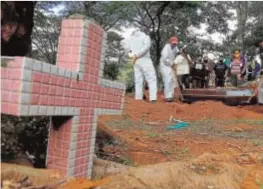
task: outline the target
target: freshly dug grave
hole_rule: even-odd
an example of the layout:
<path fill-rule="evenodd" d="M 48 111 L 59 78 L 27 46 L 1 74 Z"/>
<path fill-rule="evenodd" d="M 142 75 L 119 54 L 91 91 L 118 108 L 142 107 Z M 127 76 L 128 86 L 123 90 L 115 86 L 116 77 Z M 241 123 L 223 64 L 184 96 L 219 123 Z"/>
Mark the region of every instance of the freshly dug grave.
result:
<path fill-rule="evenodd" d="M 98 181 L 91 181 L 84 178 L 66 178 L 54 171 L 47 170 L 31 169 L 27 167 L 14 165 L 11 169 L 2 164 L 2 188 L 8 184 L 7 188 L 57 188 L 65 189 L 72 188 L 76 189 L 107 188 L 176 188 L 215 189 L 219 188 L 240 189 L 261 189 L 263 186 L 263 159 L 262 126 L 261 121 L 263 120 L 261 112 L 255 111 L 253 106 L 245 107 L 229 107 L 219 102 L 208 101 L 191 104 L 157 102 L 156 104 L 150 104 L 146 102 L 138 102 L 127 96 L 124 112 L 124 116 L 105 116 L 100 118 L 100 122 L 108 126 L 104 128 L 110 136 L 122 142 L 115 144 L 105 145 L 103 153 L 127 157 L 127 164 L 131 163 L 137 166 L 148 165 L 144 167 L 131 168 L 114 164 L 110 166 L 101 166 L 106 162 L 102 161 L 96 162 L 100 169 L 98 178 L 108 175 L 114 175 Z M 167 121 L 171 115 L 175 118 L 188 121 L 191 121 L 190 128 L 186 129 L 169 131 L 165 131 Z M 258 105 L 256 109 L 262 109 Z"/>
<path fill-rule="evenodd" d="M 161 99 L 155 104 L 151 104 L 147 102 L 143 101 L 137 101 L 130 97 L 126 98 L 126 102 L 125 106 L 124 113 L 130 116 L 132 120 L 143 120 L 148 122 L 162 120 L 168 120 L 170 115 L 178 119 L 189 121 L 211 119 L 217 119 L 221 120 L 222 119 L 226 120 L 235 119 L 251 119 L 256 120 L 263 119 L 263 115 L 262 112 L 251 111 L 252 108 L 249 110 L 242 106 L 233 107 L 227 106 L 221 102 L 211 101 L 201 101 L 191 104 L 184 104 L 180 102 L 176 103 L 164 103 Z"/>
<path fill-rule="evenodd" d="M 238 156 L 233 156 L 226 154 L 208 154 L 206 153 L 193 160 L 183 162 L 181 161 L 169 162 L 129 169 L 124 172 L 114 176 L 107 177 L 101 180 L 93 181 L 83 178 L 66 178 L 53 171 L 30 168 L 23 166 L 3 164 L 1 184 L 2 188 L 15 189 L 82 189 L 119 189 L 147 189 L 168 188 L 175 189 L 179 188 L 186 189 L 202 189 L 206 188 L 220 189 L 224 188 L 233 189 L 259 189 L 262 180 L 263 180 L 263 170 L 258 166 L 263 164 L 263 154 L 254 153 L 248 154 L 241 154 Z M 27 184 L 21 184 L 21 180 L 25 180 L 27 178 Z M 245 166 L 253 161 L 254 165 Z M 242 166 L 235 162 L 243 163 Z M 7 185 L 7 181 L 12 184 Z M 18 188 L 19 184 L 23 186 Z M 255 178 L 257 179 L 255 184 Z"/>
<path fill-rule="evenodd" d="M 191 161 L 195 158 L 206 153 L 211 153 L 214 155 L 225 154 L 232 157 L 231 165 L 241 166 L 247 174 L 241 182 L 238 182 L 238 188 L 245 189 L 261 189 L 263 186 L 263 160 L 255 162 L 251 156 L 246 154 L 255 153 L 262 153 L 263 149 L 263 121 L 262 106 L 242 106 L 230 107 L 220 102 L 210 101 L 201 101 L 191 104 L 184 104 L 179 102 L 173 103 L 165 103 L 161 96 L 156 104 L 151 104 L 144 101 L 135 101 L 132 96 L 127 96 L 124 108 L 124 112 L 122 116 L 100 116 L 98 127 L 103 129 L 109 135 L 119 141 L 115 144 L 105 145 L 102 152 L 106 154 L 105 158 L 115 161 L 121 157 L 127 161 L 131 165 L 136 166 L 151 165 L 168 162 L 187 162 Z M 182 129 L 167 131 L 166 128 L 173 123 L 168 122 L 170 116 L 181 120 L 190 122 L 189 127 Z M 222 162 L 229 162 L 225 155 Z M 231 181 L 235 182 L 235 178 L 230 176 Z M 211 185 L 210 188 L 216 188 Z"/>
<path fill-rule="evenodd" d="M 111 189 L 149 189 L 147 188 L 156 189 L 164 188 L 169 189 L 203 189 L 207 188 L 220 189 L 224 188 L 233 189 L 239 189 L 242 182 L 246 177 L 247 174 L 245 169 L 235 164 L 223 162 L 221 160 L 226 158 L 209 154 L 204 154 L 204 155 L 191 162 L 169 162 L 152 165 L 148 166 L 140 167 L 136 169 L 132 170 L 127 173 L 112 177 L 100 188 Z"/>

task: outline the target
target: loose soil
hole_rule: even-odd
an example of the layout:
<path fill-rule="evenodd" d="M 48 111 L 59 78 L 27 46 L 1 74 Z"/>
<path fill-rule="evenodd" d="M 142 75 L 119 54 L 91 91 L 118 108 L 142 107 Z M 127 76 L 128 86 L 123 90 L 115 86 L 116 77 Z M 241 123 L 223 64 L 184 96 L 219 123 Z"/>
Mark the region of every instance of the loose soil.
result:
<path fill-rule="evenodd" d="M 212 101 L 201 101 L 191 104 L 184 104 L 180 102 L 170 103 L 165 103 L 160 95 L 160 101 L 155 104 L 151 104 L 147 102 L 134 100 L 132 96 L 127 96 L 122 116 L 101 116 L 99 120 L 99 128 L 107 128 L 111 135 L 116 139 L 115 143 L 107 144 L 103 147 L 103 152 L 97 154 L 106 159 L 121 162 L 133 166 L 149 165 L 166 162 L 184 161 L 185 162 L 190 161 L 206 153 L 209 153 L 217 155 L 226 154 L 231 158 L 231 162 L 240 166 L 246 170 L 247 174 L 239 186 L 242 189 L 261 189 L 263 186 L 263 112 L 262 106 L 228 106 L 220 102 Z M 167 127 L 175 123 L 168 122 L 171 116 L 176 119 L 189 122 L 189 127 L 176 130 L 167 130 Z M 255 154 L 260 157 L 259 160 L 255 160 Z M 229 162 L 228 158 L 221 161 Z"/>
<path fill-rule="evenodd" d="M 156 105 L 143 101 L 137 101 L 127 95 L 122 116 L 100 116 L 98 125 L 99 133 L 104 133 L 97 142 L 96 155 L 101 158 L 138 168 L 120 167 L 120 169 L 127 170 L 123 173 L 107 177 L 96 181 L 91 181 L 85 178 L 66 178 L 64 184 L 54 188 L 67 189 L 72 188 L 76 189 L 103 188 L 107 189 L 126 188 L 179 188 L 198 189 L 209 188 L 217 189 L 221 188 L 240 189 L 263 189 L 263 111 L 262 106 L 241 106 L 233 107 L 227 106 L 220 102 L 208 101 L 201 101 L 191 104 L 184 104 L 180 102 L 170 103 L 165 103 L 161 95 Z M 41 186 L 48 183 L 57 183 L 64 179 L 63 175 L 50 170 L 40 170 L 24 167 L 6 165 L 2 164 L 1 177 L 6 180 L 10 186 L 10 181 L 19 182 L 25 175 L 29 175 L 29 182 L 35 186 Z M 170 117 L 188 122 L 189 126 L 185 128 L 171 130 L 167 130 L 167 127 L 176 123 L 170 121 Z M 112 173 L 119 173 L 118 169 L 119 165 L 113 165 L 107 169 Z M 22 174 L 15 177 L 14 176 L 18 171 Z"/>

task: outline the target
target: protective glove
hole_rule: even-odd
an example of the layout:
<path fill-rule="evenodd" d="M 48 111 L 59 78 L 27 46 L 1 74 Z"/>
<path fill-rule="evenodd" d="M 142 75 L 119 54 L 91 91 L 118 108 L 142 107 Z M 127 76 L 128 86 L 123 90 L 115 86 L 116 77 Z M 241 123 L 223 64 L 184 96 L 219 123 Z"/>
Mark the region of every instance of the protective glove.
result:
<path fill-rule="evenodd" d="M 128 55 L 130 59 L 130 61 L 132 64 L 136 64 L 135 63 L 137 59 L 136 55 L 134 55 L 131 53 L 128 54 Z"/>

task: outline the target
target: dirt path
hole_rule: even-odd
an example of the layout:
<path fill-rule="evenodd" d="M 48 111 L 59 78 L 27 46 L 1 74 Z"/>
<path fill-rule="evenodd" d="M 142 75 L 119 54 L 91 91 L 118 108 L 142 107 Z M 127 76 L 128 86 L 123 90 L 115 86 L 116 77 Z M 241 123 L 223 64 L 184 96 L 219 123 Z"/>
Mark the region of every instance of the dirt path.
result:
<path fill-rule="evenodd" d="M 172 103 L 170 104 L 162 102 L 151 104 L 134 100 L 130 97 L 127 97 L 123 116 L 102 116 L 99 120 L 99 124 L 108 127 L 117 139 L 117 144 L 106 145 L 103 149 L 108 158 L 114 160 L 115 156 L 121 158 L 123 163 L 136 166 L 154 164 L 163 162 L 178 161 L 187 161 L 197 157 L 205 153 L 220 154 L 227 154 L 232 157 L 232 162 L 246 168 L 248 172 L 248 176 L 241 185 L 241 189 L 257 189 L 263 186 L 263 115 L 261 106 L 233 107 L 227 106 L 219 102 L 207 101 L 199 102 L 192 104 Z M 178 130 L 167 130 L 166 127 L 172 124 L 168 122 L 170 116 L 190 123 L 189 127 Z M 262 160 L 255 161 L 254 153 L 261 157 L 262 155 Z"/>

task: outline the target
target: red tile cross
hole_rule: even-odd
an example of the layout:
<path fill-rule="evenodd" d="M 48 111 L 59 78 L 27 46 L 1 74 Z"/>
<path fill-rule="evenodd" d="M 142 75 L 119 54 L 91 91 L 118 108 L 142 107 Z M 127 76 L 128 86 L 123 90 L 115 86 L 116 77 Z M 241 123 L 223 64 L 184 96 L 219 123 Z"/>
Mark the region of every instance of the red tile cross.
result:
<path fill-rule="evenodd" d="M 102 78 L 103 74 L 104 56 L 106 45 L 106 34 L 102 28 L 96 24 L 88 20 L 76 19 L 63 20 L 61 33 L 59 41 L 57 60 L 57 65 L 52 65 L 39 61 L 24 57 L 1 57 L 1 91 L 1 113 L 6 114 L 20 116 L 70 116 L 70 118 L 57 130 L 50 126 L 47 154 L 47 164 L 48 168 L 57 169 L 69 176 L 90 177 L 92 172 L 94 150 L 98 115 L 109 114 L 121 114 L 124 101 L 125 89 L 125 85 L 120 83 L 106 80 Z"/>

